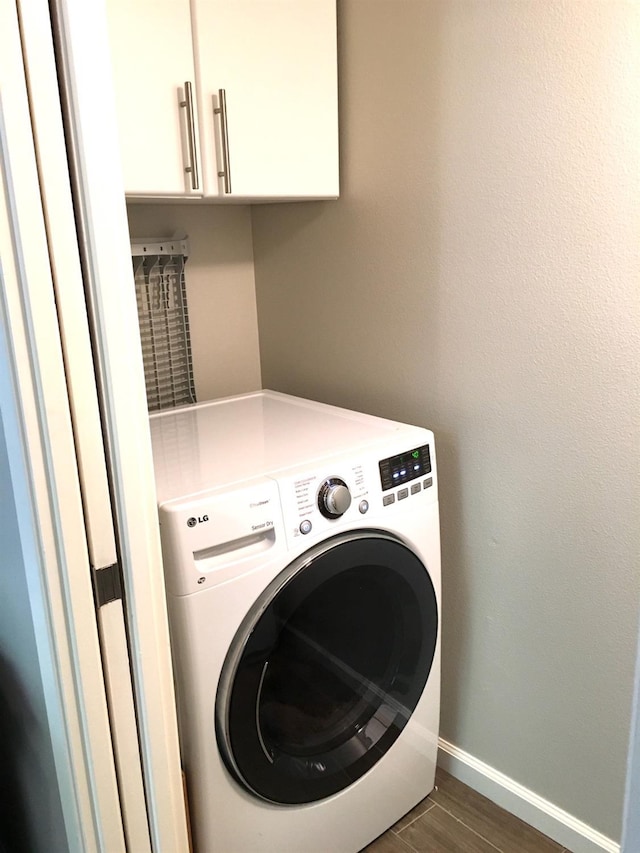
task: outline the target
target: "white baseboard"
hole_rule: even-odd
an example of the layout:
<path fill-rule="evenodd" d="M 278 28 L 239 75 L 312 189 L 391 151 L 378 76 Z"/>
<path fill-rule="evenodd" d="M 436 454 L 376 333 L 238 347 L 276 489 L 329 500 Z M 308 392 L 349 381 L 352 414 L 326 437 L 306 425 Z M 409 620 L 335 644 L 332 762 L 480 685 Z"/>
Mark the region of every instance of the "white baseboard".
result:
<path fill-rule="evenodd" d="M 574 853 L 620 853 L 620 845 L 575 817 L 516 782 L 512 779 L 440 737 L 439 741 L 438 764 L 453 776 L 551 838 Z"/>

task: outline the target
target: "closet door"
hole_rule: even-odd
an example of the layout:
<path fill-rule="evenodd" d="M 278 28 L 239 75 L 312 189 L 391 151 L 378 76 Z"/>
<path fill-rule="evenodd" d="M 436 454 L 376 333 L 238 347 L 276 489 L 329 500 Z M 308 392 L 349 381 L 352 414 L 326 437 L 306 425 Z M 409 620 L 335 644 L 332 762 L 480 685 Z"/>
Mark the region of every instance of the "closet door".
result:
<path fill-rule="evenodd" d="M 28 700 L 21 708 L 28 739 L 18 744 L 21 774 L 27 773 L 31 797 L 25 796 L 25 816 L 34 835 L 21 841 L 20 849 L 59 849 L 97 851 L 122 851 L 125 843 L 98 632 L 95 616 L 81 492 L 50 262 L 48 238 L 43 212 L 27 91 L 35 82 L 25 76 L 21 38 L 15 2 L 0 3 L 0 29 L 3 39 L 0 63 L 0 414 L 10 474 L 1 484 L 3 513 L 15 503 L 21 560 L 3 542 L 0 560 L 3 577 L 17 585 L 20 562 L 24 567 L 25 602 L 20 615 L 27 627 L 31 621 L 37 652 L 32 682 L 41 682 L 45 716 L 34 719 Z M 3 662 L 9 660 L 18 685 L 10 699 L 18 703 L 23 692 L 28 698 L 24 652 L 10 639 L 3 647 Z M 33 748 L 49 737 L 56 775 L 42 780 L 40 764 L 34 771 Z M 51 814 L 59 797 L 67 843 L 63 846 Z M 39 805 L 47 785 L 51 786 L 51 811 Z M 35 826 L 38 807 L 47 821 L 45 827 Z M 7 786 L 11 777 L 4 762 L 0 776 Z M 48 11 L 39 7 L 40 21 L 48 23 Z M 38 60 L 45 63 L 52 57 L 45 52 Z M 22 34 L 30 26 L 23 15 Z M 30 1 L 30 11 L 43 4 Z"/>
<path fill-rule="evenodd" d="M 197 120 L 194 85 L 195 81 L 189 0 L 107 0 L 107 11 L 124 183 L 126 194 L 136 196 L 185 196 L 202 194 L 198 164 Z"/>
<path fill-rule="evenodd" d="M 206 194 L 220 200 L 249 199 L 325 198 L 338 196 L 338 137 L 336 21 L 336 0 L 191 0 Z"/>
<path fill-rule="evenodd" d="M 114 99 L 110 76 L 106 17 L 101 0 L 24 0 L 20 4 L 23 55 L 28 79 L 31 119 L 38 154 L 39 194 L 44 215 L 51 268 L 48 303 L 54 305 L 55 334 L 63 352 L 63 392 L 57 394 L 54 411 L 66 405 L 72 426 L 72 449 L 65 454 L 69 478 L 74 468 L 80 482 L 81 524 L 76 527 L 85 538 L 84 584 L 91 596 L 71 621 L 91 622 L 99 637 L 101 654 L 91 672 L 106 684 L 110 728 L 92 746 L 113 749 L 125 842 L 115 841 L 103 846 L 83 846 L 84 850 L 187 851 L 188 847 L 152 463 L 140 345 L 122 179 L 118 161 Z M 24 294 L 39 306 L 34 281 L 25 282 Z M 60 433 L 51 430 L 45 440 L 57 447 Z"/>

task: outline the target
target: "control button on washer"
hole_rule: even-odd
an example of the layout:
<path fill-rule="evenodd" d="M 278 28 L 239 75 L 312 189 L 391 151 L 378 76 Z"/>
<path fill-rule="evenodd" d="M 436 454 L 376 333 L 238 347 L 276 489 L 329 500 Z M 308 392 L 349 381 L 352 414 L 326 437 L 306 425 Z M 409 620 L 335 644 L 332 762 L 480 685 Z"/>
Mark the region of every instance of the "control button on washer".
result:
<path fill-rule="evenodd" d="M 398 500 L 402 500 L 406 498 L 407 498 L 409 493 L 408 488 L 404 488 L 399 490 L 397 494 L 398 498 Z"/>
<path fill-rule="evenodd" d="M 411 494 L 413 495 L 419 493 L 421 490 L 421 485 L 420 483 L 416 483 L 411 486 Z"/>
<path fill-rule="evenodd" d="M 360 501 L 359 506 L 359 510 L 361 514 L 365 514 L 368 511 L 369 507 L 369 502 L 364 499 Z"/>
<path fill-rule="evenodd" d="M 383 496 L 383 506 L 387 506 L 394 503 L 395 501 L 395 496 L 394 494 L 391 494 Z"/>
<path fill-rule="evenodd" d="M 426 489 L 432 486 L 433 482 L 433 478 L 429 476 L 423 483 L 423 488 Z"/>
<path fill-rule="evenodd" d="M 304 535 L 308 534 L 312 528 L 312 522 L 307 519 L 301 522 L 299 528 L 300 532 Z"/>

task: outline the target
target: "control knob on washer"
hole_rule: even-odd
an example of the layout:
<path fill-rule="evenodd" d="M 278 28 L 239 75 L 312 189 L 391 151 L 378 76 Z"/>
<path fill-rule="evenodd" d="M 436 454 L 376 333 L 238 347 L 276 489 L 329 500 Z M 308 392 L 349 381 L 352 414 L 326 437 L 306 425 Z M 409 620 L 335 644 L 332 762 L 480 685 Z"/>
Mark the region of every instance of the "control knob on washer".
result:
<path fill-rule="evenodd" d="M 333 477 L 326 480 L 319 489 L 318 496 L 318 505 L 321 512 L 326 518 L 336 519 L 343 515 L 347 510 L 351 503 L 351 495 L 348 486 L 342 479 Z"/>

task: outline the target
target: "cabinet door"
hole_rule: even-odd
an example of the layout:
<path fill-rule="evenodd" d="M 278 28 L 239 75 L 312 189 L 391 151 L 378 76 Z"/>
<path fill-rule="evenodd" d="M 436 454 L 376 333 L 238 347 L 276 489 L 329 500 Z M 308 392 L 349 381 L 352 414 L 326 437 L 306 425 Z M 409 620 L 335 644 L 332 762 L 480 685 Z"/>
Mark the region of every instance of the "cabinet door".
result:
<path fill-rule="evenodd" d="M 192 6 L 205 190 L 205 194 L 222 200 L 249 199 L 325 198 L 338 196 L 338 154 L 336 0 L 192 0 Z M 229 186 L 219 172 L 224 171 L 224 138 L 228 139 Z M 219 108 L 219 89 L 225 92 L 226 114 L 214 111 Z"/>
<path fill-rule="evenodd" d="M 187 83 L 193 85 L 195 81 L 189 0 L 106 0 L 125 191 L 128 196 L 180 196 L 201 194 L 197 163 L 197 136 L 195 90 L 193 94 L 193 110 L 188 109 Z"/>

